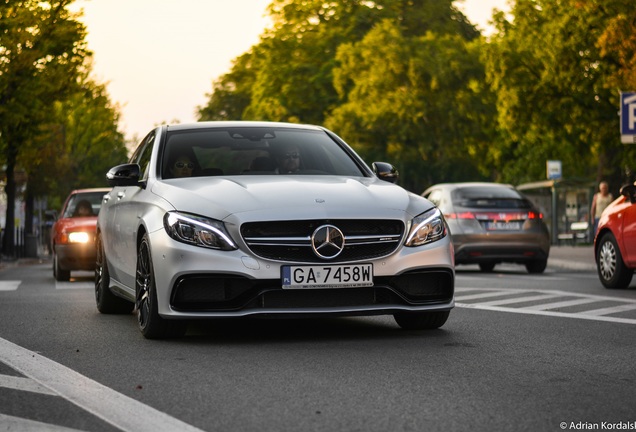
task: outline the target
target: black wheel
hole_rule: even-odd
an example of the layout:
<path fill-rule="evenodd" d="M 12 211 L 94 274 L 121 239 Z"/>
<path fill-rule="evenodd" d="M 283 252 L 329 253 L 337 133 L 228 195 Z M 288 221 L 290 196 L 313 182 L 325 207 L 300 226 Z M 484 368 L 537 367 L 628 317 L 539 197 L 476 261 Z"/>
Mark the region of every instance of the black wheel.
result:
<path fill-rule="evenodd" d="M 171 320 L 163 319 L 158 312 L 157 295 L 149 239 L 145 233 L 138 248 L 136 275 L 136 306 L 138 322 L 140 330 L 144 336 L 149 339 L 159 339 L 169 337 L 180 337 L 184 335 L 187 329 L 187 323 L 183 321 Z"/>
<path fill-rule="evenodd" d="M 444 325 L 448 318 L 451 311 L 435 311 L 433 312 L 402 312 L 394 314 L 394 319 L 401 328 L 409 330 L 427 330 L 436 329 Z"/>
<path fill-rule="evenodd" d="M 536 260 L 530 261 L 525 264 L 527 271 L 534 274 L 543 273 L 545 270 L 547 266 L 547 259 L 543 260 Z"/>
<path fill-rule="evenodd" d="M 69 281 L 70 279 L 70 270 L 65 270 L 60 267 L 57 252 L 56 254 L 54 250 L 53 255 L 53 272 L 54 278 L 58 281 Z"/>
<path fill-rule="evenodd" d="M 128 301 L 113 294 L 109 287 L 110 282 L 110 278 L 102 241 L 101 235 L 98 234 L 96 241 L 96 256 L 95 279 L 95 291 L 96 305 L 99 312 L 105 314 L 127 314 L 131 313 L 134 307 L 134 303 Z"/>
<path fill-rule="evenodd" d="M 615 238 L 610 232 L 604 234 L 599 242 L 596 259 L 598 275 L 601 282 L 606 288 L 613 289 L 622 289 L 628 287 L 633 277 L 633 270 L 629 269 L 625 264 Z"/>
<path fill-rule="evenodd" d="M 481 272 L 485 272 L 488 273 L 492 272 L 495 266 L 495 263 L 493 262 L 482 262 L 484 263 L 479 263 L 479 267 Z"/>

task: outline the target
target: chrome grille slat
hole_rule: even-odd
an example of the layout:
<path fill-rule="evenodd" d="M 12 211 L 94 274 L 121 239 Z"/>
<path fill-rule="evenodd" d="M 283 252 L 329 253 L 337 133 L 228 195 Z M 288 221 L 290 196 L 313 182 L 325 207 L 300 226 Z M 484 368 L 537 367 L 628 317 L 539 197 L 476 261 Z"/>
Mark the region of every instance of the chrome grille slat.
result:
<path fill-rule="evenodd" d="M 241 233 L 246 244 L 254 254 L 263 258 L 281 261 L 314 263 L 356 261 L 374 259 L 389 255 L 395 251 L 401 242 L 404 234 L 404 223 L 399 220 L 308 220 L 306 221 L 289 221 L 253 222 L 244 224 L 241 228 Z M 327 259 L 317 256 L 313 251 L 311 237 L 316 228 L 327 224 L 334 225 L 341 230 L 345 239 L 345 248 L 337 258 Z"/>

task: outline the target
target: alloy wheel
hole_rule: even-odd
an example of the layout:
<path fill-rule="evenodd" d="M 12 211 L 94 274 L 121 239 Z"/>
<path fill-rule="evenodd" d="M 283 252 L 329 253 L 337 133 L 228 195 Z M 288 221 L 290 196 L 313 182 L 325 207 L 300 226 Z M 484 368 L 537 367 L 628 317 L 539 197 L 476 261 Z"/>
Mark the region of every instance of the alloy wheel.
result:
<path fill-rule="evenodd" d="M 617 263 L 617 255 L 616 250 L 613 244 L 609 241 L 605 241 L 602 245 L 599 254 L 599 268 L 601 276 L 606 280 L 610 280 L 614 275 L 616 271 Z"/>
<path fill-rule="evenodd" d="M 95 295 L 97 300 L 99 300 L 103 293 L 103 288 L 104 282 L 103 278 L 104 274 L 104 257 L 103 246 L 101 240 L 101 236 L 98 236 L 96 242 L 96 255 L 95 278 Z"/>
<path fill-rule="evenodd" d="M 147 242 L 142 242 L 139 248 L 137 269 L 136 274 L 136 305 L 138 322 L 140 327 L 144 328 L 147 326 L 151 310 L 151 290 L 152 276 L 150 266 L 150 257 Z"/>

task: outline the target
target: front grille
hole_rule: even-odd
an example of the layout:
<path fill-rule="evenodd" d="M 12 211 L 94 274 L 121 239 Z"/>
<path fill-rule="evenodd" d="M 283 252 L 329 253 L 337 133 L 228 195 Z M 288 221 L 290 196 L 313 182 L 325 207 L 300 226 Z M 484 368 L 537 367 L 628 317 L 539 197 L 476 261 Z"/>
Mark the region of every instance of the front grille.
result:
<path fill-rule="evenodd" d="M 345 239 L 345 246 L 342 252 L 336 257 L 327 261 L 334 262 L 359 261 L 379 258 L 393 253 L 400 244 L 404 233 L 404 223 L 399 220 L 325 220 L 316 220 L 257 222 L 246 223 L 241 226 L 241 234 L 247 245 L 254 254 L 263 258 L 280 261 L 313 263 L 326 261 L 314 253 L 311 241 L 311 236 L 317 228 L 323 225 L 333 225 L 342 231 Z"/>

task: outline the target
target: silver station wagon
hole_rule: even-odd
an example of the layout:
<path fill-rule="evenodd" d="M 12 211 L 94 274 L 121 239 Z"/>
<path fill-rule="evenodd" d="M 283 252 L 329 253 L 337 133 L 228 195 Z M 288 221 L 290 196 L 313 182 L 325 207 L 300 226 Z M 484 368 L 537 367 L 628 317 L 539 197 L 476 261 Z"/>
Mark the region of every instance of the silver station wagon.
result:
<path fill-rule="evenodd" d="M 333 132 L 317 126 L 264 122 L 204 122 L 155 128 L 144 138 L 127 164 L 116 166 L 106 174 L 112 190 L 105 195 L 97 223 L 97 264 L 95 285 L 97 308 L 101 313 L 136 313 L 140 330 L 146 338 L 180 337 L 186 333 L 188 320 L 210 318 L 393 315 L 399 327 L 410 329 L 437 329 L 445 323 L 454 304 L 454 254 L 448 229 L 442 214 L 430 201 L 396 186 L 397 170 L 390 164 L 379 162 L 370 167 Z"/>

